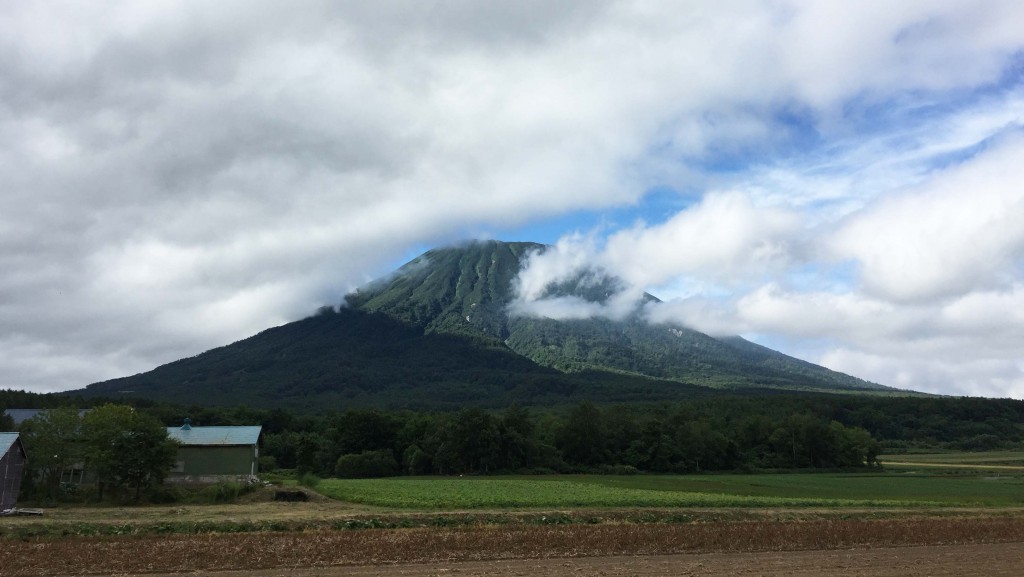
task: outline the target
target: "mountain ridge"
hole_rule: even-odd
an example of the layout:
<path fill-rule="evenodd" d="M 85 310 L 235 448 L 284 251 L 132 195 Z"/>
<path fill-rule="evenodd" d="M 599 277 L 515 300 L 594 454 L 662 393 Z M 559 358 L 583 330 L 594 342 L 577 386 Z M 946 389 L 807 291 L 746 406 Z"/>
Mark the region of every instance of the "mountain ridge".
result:
<path fill-rule="evenodd" d="M 546 249 L 543 244 L 478 241 L 428 251 L 391 274 L 350 294 L 340 308 L 324 307 L 314 316 L 266 330 L 240 341 L 158 367 L 148 372 L 94 384 L 74 393 L 95 396 L 127 395 L 170 401 L 186 396 L 197 404 L 246 404 L 258 407 L 284 406 L 306 411 L 362 407 L 446 410 L 466 406 L 546 405 L 570 403 L 585 399 L 600 402 L 663 401 L 728 391 L 759 394 L 795 391 L 874 393 L 896 391 L 784 355 L 738 337 L 718 339 L 681 326 L 651 325 L 635 314 L 623 320 L 600 318 L 565 320 L 510 314 L 508 308 L 516 297 L 514 283 L 528 254 Z M 599 271 L 585 282 L 568 281 L 548 287 L 547 292 L 595 302 L 608 297 L 618 280 Z"/>

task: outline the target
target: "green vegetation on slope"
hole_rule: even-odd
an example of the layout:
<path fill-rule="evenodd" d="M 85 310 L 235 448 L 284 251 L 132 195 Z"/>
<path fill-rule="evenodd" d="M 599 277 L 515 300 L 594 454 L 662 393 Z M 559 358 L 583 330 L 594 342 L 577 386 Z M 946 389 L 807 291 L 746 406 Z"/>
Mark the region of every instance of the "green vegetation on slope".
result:
<path fill-rule="evenodd" d="M 886 388 L 787 356 L 736 337 L 717 339 L 681 326 L 649 324 L 638 314 L 620 322 L 601 318 L 566 320 L 510 315 L 508 311 L 515 298 L 513 283 L 528 253 L 545 250 L 542 244 L 488 241 L 429 251 L 401 268 L 393 277 L 373 284 L 348 297 L 351 307 L 385 314 L 420 327 L 426 332 L 470 335 L 504 343 L 508 348 L 542 365 L 564 371 L 611 370 L 715 387 L 748 388 L 774 388 L 794 390 L 887 390 Z M 571 296 L 592 302 L 603 302 L 621 286 L 621 281 L 593 270 L 584 277 L 548 286 L 549 296 Z M 654 296 L 644 295 L 645 303 L 658 301 Z"/>
<path fill-rule="evenodd" d="M 486 338 L 500 343 L 508 337 L 506 306 L 514 299 L 513 282 L 519 272 L 521 260 L 530 252 L 544 249 L 542 245 L 531 243 L 505 243 L 491 241 L 469 243 L 464 246 L 431 250 L 403 266 L 392 276 L 376 282 L 345 298 L 350 307 L 371 312 L 381 312 L 401 321 L 420 327 L 428 333 L 460 334 Z"/>
<path fill-rule="evenodd" d="M 421 410 L 449 410 L 466 406 L 495 408 L 517 403 L 527 405 L 559 405 L 587 399 L 603 402 L 651 401 L 694 397 L 708 390 L 644 377 L 593 371 L 569 375 L 537 364 L 492 341 L 480 337 L 429 333 L 385 315 L 344 308 L 274 328 L 236 343 L 164 365 L 146 373 L 95 384 L 77 393 L 92 397 L 141 398 L 173 402 L 185 399 L 200 405 L 283 407 L 303 411 L 368 407 Z"/>

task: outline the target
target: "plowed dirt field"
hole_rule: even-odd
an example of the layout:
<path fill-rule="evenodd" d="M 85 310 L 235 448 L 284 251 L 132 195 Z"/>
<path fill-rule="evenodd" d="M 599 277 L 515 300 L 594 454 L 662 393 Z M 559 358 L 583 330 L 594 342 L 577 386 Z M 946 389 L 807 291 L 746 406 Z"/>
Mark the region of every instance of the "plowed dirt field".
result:
<path fill-rule="evenodd" d="M 312 569 L 286 569 L 187 573 L 192 577 L 514 577 L 594 576 L 677 577 L 681 576 L 838 577 L 1018 577 L 1024 574 L 1024 544 L 982 544 L 823 551 L 688 554 L 676 555 L 512 560 L 336 567 Z M 145 577 L 182 577 L 178 574 L 150 574 Z"/>
<path fill-rule="evenodd" d="M 1015 515 L 1004 517 L 947 517 L 908 519 L 828 519 L 790 522 L 774 521 L 668 524 L 611 523 L 590 525 L 388 529 L 156 535 L 130 535 L 0 540 L 0 576 L 59 575 L 176 575 L 238 577 L 242 575 L 302 577 L 356 575 L 426 576 L 455 575 L 755 575 L 898 576 L 953 575 L 1024 576 L 1024 518 Z"/>

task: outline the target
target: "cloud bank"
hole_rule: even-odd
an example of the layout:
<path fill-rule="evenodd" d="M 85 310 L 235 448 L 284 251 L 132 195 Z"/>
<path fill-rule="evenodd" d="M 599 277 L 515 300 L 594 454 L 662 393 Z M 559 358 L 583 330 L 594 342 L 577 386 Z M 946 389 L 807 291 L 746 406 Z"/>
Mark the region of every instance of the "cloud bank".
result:
<path fill-rule="evenodd" d="M 389 269 L 415 249 L 471 236 L 511 235 L 544 220 L 642 215 L 642 221 L 597 230 L 587 252 L 635 286 L 668 297 L 672 318 L 722 330 L 829 341 L 812 359 L 878 382 L 935 390 L 1022 396 L 1020 332 L 1000 306 L 1019 304 L 1022 282 L 1019 191 L 1024 59 L 1024 10 L 1018 2 L 796 2 L 725 1 L 714 4 L 639 2 L 273 2 L 108 2 L 101 5 L 8 2 L 0 10 L 0 387 L 59 390 L 138 372 L 302 316 Z M 667 195 L 679 201 L 667 209 L 651 199 Z M 809 314 L 850 319 L 829 324 Z M 776 311 L 792 309 L 788 324 Z"/>
<path fill-rule="evenodd" d="M 603 246 L 575 234 L 528 260 L 518 282 L 534 289 L 520 292 L 519 312 L 551 316 L 543 291 L 536 289 L 594 264 L 626 280 L 631 312 L 641 309 L 636 296 L 646 289 L 674 281 L 662 290 L 674 295 L 664 303 L 644 303 L 642 312 L 650 322 L 683 324 L 716 335 L 742 334 L 775 335 L 826 346 L 819 359 L 827 366 L 898 387 L 966 394 L 1024 396 L 1024 280 L 1024 190 L 1015 178 L 1024 168 L 1024 130 L 1016 130 L 987 144 L 970 157 L 933 172 L 926 182 L 878 197 L 859 210 L 828 221 L 817 211 L 789 203 L 753 210 L 751 197 L 736 193 L 712 194 L 661 224 L 638 226 L 608 235 Z M 623 305 L 607 309 L 592 303 L 580 303 L 580 308 L 562 315 L 621 317 Z"/>

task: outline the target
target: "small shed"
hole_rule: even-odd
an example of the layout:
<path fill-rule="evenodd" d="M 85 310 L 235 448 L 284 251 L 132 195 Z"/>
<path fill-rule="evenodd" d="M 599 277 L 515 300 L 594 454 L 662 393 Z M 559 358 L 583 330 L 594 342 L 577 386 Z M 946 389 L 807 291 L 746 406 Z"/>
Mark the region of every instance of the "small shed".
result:
<path fill-rule="evenodd" d="M 0 433 L 0 511 L 12 509 L 16 506 L 22 478 L 23 472 L 27 462 L 27 455 L 18 433 L 5 433 Z"/>
<path fill-rule="evenodd" d="M 167 428 L 168 436 L 180 443 L 176 464 L 167 477 L 168 482 L 191 483 L 213 483 L 228 480 L 243 480 L 253 478 L 258 473 L 259 442 L 263 426 L 191 426 L 190 420 L 186 419 L 183 427 L 171 427 Z"/>

